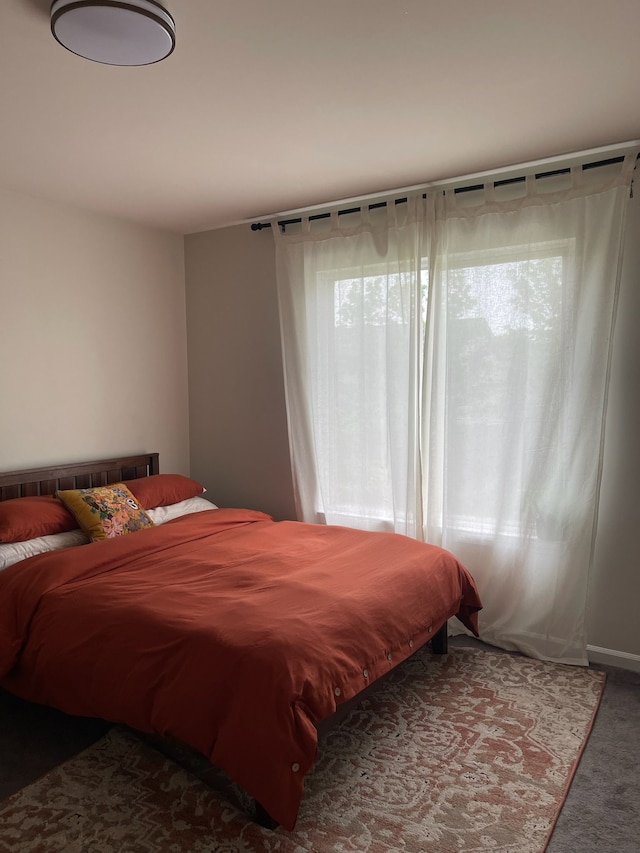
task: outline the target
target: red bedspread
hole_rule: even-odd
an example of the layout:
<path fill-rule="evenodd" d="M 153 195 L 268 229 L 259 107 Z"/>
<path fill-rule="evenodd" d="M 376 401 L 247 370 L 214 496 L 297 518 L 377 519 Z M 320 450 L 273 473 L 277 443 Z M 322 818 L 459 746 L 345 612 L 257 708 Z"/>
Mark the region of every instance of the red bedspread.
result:
<path fill-rule="evenodd" d="M 22 697 L 75 714 L 98 717 L 180 739 L 204 753 L 250 793 L 287 829 L 293 829 L 303 792 L 303 778 L 317 757 L 316 723 L 421 646 L 454 613 L 475 633 L 480 602 L 472 577 L 448 552 L 399 535 L 274 520 L 257 511 L 225 509 L 191 515 L 127 536 L 37 556 L 0 572 L 0 684 Z"/>

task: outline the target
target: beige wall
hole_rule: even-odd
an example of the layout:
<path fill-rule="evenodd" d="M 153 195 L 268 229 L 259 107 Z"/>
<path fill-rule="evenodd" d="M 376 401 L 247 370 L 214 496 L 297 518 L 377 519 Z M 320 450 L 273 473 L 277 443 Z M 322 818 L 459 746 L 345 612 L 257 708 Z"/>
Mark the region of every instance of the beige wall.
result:
<path fill-rule="evenodd" d="M 189 473 L 187 370 L 183 237 L 0 189 L 0 471 L 60 462 L 79 461 L 143 451 L 160 451 L 161 470 Z"/>
<path fill-rule="evenodd" d="M 185 245 L 190 378 L 192 471 L 208 484 L 213 501 L 224 504 L 241 504 L 265 509 L 282 517 L 295 517 L 289 460 L 275 281 L 273 238 L 269 230 L 254 234 L 247 225 L 188 236 Z M 636 330 L 640 311 L 640 197 L 630 202 L 622 291 L 616 335 L 599 526 L 588 611 L 588 644 L 632 656 L 612 659 L 599 655 L 603 661 L 640 667 L 640 632 L 637 611 L 640 598 L 640 518 L 638 494 L 640 475 L 640 335 Z"/>
<path fill-rule="evenodd" d="M 295 517 L 289 456 L 277 303 L 273 238 L 269 232 L 252 233 L 247 225 L 186 236 L 185 240 L 189 373 L 191 467 L 193 475 L 207 486 L 211 500 L 220 505 L 250 507 L 268 512 L 279 519 Z"/>

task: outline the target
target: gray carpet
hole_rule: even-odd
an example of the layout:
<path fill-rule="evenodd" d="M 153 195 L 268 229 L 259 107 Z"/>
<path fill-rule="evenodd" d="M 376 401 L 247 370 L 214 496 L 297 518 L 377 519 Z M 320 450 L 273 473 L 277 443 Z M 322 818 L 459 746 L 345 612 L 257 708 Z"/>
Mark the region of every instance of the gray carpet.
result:
<path fill-rule="evenodd" d="M 607 684 L 594 727 L 546 853 L 638 853 L 640 849 L 640 674 L 600 665 L 607 674 Z M 7 797 L 99 738 L 110 727 L 103 721 L 72 717 L 50 709 L 24 702 L 0 690 L 0 799 Z M 482 646 L 475 641 L 460 637 L 449 641 L 453 644 Z"/>
<path fill-rule="evenodd" d="M 607 681 L 601 705 L 589 740 L 546 853 L 638 853 L 640 849 L 640 674 L 605 666 L 597 666 L 607 672 Z"/>

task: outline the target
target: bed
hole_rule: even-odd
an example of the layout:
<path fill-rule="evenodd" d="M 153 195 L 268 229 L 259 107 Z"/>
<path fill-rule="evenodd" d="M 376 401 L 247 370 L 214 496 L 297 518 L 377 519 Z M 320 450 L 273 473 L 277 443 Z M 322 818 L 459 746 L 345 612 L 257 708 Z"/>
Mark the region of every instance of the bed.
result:
<path fill-rule="evenodd" d="M 0 474 L 0 568 L 0 654 L 0 686 L 23 698 L 81 716 L 94 716 L 183 743 L 204 754 L 255 799 L 261 823 L 294 829 L 306 777 L 317 756 L 318 732 L 369 685 L 430 641 L 436 653 L 446 653 L 447 620 L 456 615 L 475 635 L 481 602 L 472 576 L 448 551 L 403 536 L 273 519 L 257 510 L 216 507 L 207 503 L 202 484 L 181 475 L 160 474 L 157 452 L 119 458 Z M 97 493 L 120 483 L 131 507 L 150 523 L 125 535 L 110 522 L 109 535 L 92 542 L 73 504 L 79 489 Z M 27 550 L 44 538 L 47 550 Z"/>

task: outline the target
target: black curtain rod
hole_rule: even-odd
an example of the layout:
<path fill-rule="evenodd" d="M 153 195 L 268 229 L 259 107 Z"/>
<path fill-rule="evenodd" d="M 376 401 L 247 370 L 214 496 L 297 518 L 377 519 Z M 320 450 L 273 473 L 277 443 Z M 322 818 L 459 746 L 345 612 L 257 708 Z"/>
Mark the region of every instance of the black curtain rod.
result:
<path fill-rule="evenodd" d="M 624 162 L 624 155 L 613 158 L 582 164 L 582 170 L 586 170 Z M 536 179 L 538 179 L 566 174 L 571 171 L 570 167 L 558 169 L 534 174 Z M 494 182 L 495 187 L 524 182 L 526 178 L 524 175 L 511 178 L 506 178 Z M 484 188 L 485 184 L 482 183 L 454 188 L 454 193 L 462 193 L 480 190 Z M 278 220 L 277 224 L 281 227 L 302 222 L 302 217 Z M 252 231 L 259 231 L 263 229 L 272 227 L 272 222 L 260 223 L 262 222 L 252 223 L 250 227 Z M 362 206 L 337 210 L 339 216 L 362 211 Z M 309 215 L 309 221 L 324 219 L 331 217 L 331 212 Z M 369 210 L 386 206 L 390 202 L 382 201 L 368 205 Z M 393 199 L 395 205 L 407 202 L 407 197 Z M 427 193 L 423 193 L 422 197 L 426 199 Z M 640 159 L 640 153 L 637 158 Z"/>

